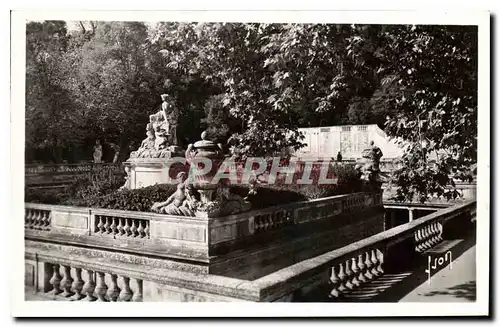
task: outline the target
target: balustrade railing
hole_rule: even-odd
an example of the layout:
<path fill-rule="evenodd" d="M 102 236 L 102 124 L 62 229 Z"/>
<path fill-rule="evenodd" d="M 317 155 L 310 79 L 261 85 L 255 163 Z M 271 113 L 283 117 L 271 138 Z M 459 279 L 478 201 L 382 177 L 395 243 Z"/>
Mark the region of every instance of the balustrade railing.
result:
<path fill-rule="evenodd" d="M 39 294 L 57 300 L 85 301 L 118 302 L 116 301 L 129 302 L 142 302 L 143 296 L 143 281 L 139 279 L 117 274 L 110 272 L 106 272 L 78 265 L 67 263 L 45 262 L 47 268 L 44 272 L 49 278 L 47 288 Z"/>
<path fill-rule="evenodd" d="M 150 238 L 150 221 L 146 219 L 136 219 L 128 217 L 124 217 L 98 214 L 100 215 L 95 215 L 94 229 L 93 232 L 98 235 L 117 237 L 144 238 Z"/>
<path fill-rule="evenodd" d="M 331 289 L 329 295 L 330 297 L 337 298 L 342 295 L 366 282 L 373 280 L 380 276 L 384 273 L 383 267 L 383 252 L 376 248 L 372 249 L 366 249 L 359 254 L 352 257 L 344 262 L 339 263 L 331 267 L 330 279 Z"/>
<path fill-rule="evenodd" d="M 440 210 L 418 219 L 342 247 L 299 262 L 254 280 L 233 279 L 209 274 L 195 275 L 190 273 L 176 274 L 164 279 L 162 274 L 169 274 L 168 269 L 157 269 L 150 271 L 146 263 L 135 266 L 126 263 L 116 264 L 103 258 L 95 259 L 93 249 L 99 249 L 98 243 L 90 243 L 80 246 L 77 241 L 85 236 L 72 239 L 70 245 L 77 254 L 68 257 L 55 251 L 47 253 L 33 248 L 27 258 L 37 267 L 44 266 L 33 276 L 42 276 L 43 287 L 37 287 L 38 292 L 50 298 L 61 300 L 120 301 L 143 301 L 143 280 L 149 284 L 169 282 L 174 286 L 182 289 L 188 285 L 195 291 L 201 288 L 212 294 L 254 301 L 302 301 L 318 291 L 332 300 L 340 301 L 359 291 L 364 285 L 373 282 L 391 272 L 391 264 L 407 255 L 422 255 L 446 239 L 452 231 L 473 228 L 468 224 L 475 216 L 476 201 L 469 202 Z M 178 230 L 173 234 L 167 234 L 189 218 L 181 218 L 172 222 L 162 233 L 152 233 L 151 228 L 165 222 L 157 219 L 164 215 L 124 212 L 100 209 L 72 209 L 71 214 L 58 218 L 64 208 L 55 206 L 52 212 L 49 206 L 26 204 L 26 226 L 27 235 L 35 226 L 46 228 L 47 220 L 50 226 L 58 219 L 66 221 L 87 213 L 89 237 L 105 237 L 142 239 L 146 240 L 156 235 L 166 237 L 170 240 L 176 235 L 185 235 Z M 351 210 L 370 201 L 366 194 L 356 194 L 347 196 L 333 197 L 326 203 L 322 200 L 284 206 L 280 210 L 269 209 L 260 213 L 246 213 L 237 217 L 240 222 L 249 217 L 254 218 L 255 232 L 262 232 L 296 222 L 296 210 L 301 210 L 321 216 L 321 210 L 347 209 Z M 53 235 L 54 239 L 50 239 L 51 231 L 47 231 L 48 238 L 33 238 L 32 243 L 44 244 L 45 240 L 63 242 L 58 233 Z M 141 254 L 139 250 L 133 254 L 137 260 Z M 372 198 L 373 203 L 377 203 L 379 198 Z M 200 220 L 191 219 L 200 226 Z M 127 245 L 127 252 L 133 249 Z M 160 239 L 150 239 L 156 243 Z M 109 251 L 109 245 L 103 249 Z"/>
<path fill-rule="evenodd" d="M 34 174 L 42 174 L 65 173 L 84 173 L 92 171 L 93 169 L 104 168 L 122 171 L 123 169 L 122 165 L 118 163 L 101 163 L 97 164 L 93 163 L 86 163 L 82 164 L 55 164 L 33 165 L 25 165 L 25 174 L 29 175 Z"/>
<path fill-rule="evenodd" d="M 51 210 L 44 209 L 40 209 L 35 207 L 25 208 L 25 228 L 30 229 L 49 231 L 51 227 Z"/>
<path fill-rule="evenodd" d="M 39 230 L 34 234 L 38 237 L 45 236 L 40 231 L 46 232 L 48 237 L 55 233 L 57 237 L 79 235 L 77 241 L 89 242 L 90 238 L 115 239 L 133 242 L 137 240 L 152 241 L 156 238 L 167 238 L 171 240 L 199 240 L 200 223 L 204 218 L 175 216 L 145 212 L 63 206 L 25 203 L 25 227 L 30 237 L 30 230 Z M 332 219 L 336 216 L 345 213 L 352 213 L 357 210 L 364 210 L 374 206 L 382 207 L 382 199 L 380 194 L 362 193 L 342 195 L 255 210 L 215 220 L 203 228 L 207 229 L 203 233 L 209 233 L 211 229 L 224 229 L 225 238 L 212 238 L 213 244 L 245 237 L 250 235 L 279 229 L 322 219 Z M 235 227 L 246 220 L 249 228 L 244 229 Z M 231 235 L 227 234 L 227 226 L 235 226 L 231 230 Z M 156 225 L 156 231 L 152 230 Z"/>
<path fill-rule="evenodd" d="M 386 261 L 402 259 L 391 257 L 391 249 L 409 241 L 413 244 L 412 248 L 414 253 L 422 255 L 428 250 L 441 243 L 444 239 L 445 226 L 449 226 L 453 229 L 459 226 L 466 230 L 475 216 L 476 201 L 470 201 L 466 203 L 443 209 L 414 221 L 391 229 L 329 252 L 311 259 L 306 260 L 261 278 L 255 281 L 259 286 L 267 301 L 302 301 L 310 294 L 326 294 L 330 299 L 341 300 L 365 284 L 378 278 L 385 274 L 385 267 Z M 303 276 L 302 283 L 295 282 Z M 401 252 L 394 252 L 401 256 Z M 404 255 L 412 255 L 408 253 Z"/>
<path fill-rule="evenodd" d="M 264 214 L 259 214 L 254 217 L 254 224 L 256 233 L 272 229 L 279 228 L 283 226 L 289 225 L 293 224 L 293 219 L 292 212 L 287 210 L 280 210 Z"/>

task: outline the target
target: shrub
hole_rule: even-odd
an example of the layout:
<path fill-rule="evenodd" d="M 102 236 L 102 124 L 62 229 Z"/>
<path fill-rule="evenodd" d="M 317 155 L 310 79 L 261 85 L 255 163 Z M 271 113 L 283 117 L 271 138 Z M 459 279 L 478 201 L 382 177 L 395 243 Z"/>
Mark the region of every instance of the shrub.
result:
<path fill-rule="evenodd" d="M 88 175 L 80 177 L 67 188 L 67 192 L 71 194 L 71 198 L 76 199 L 88 199 L 109 194 L 119 189 L 125 182 L 125 173 L 118 174 L 113 168 L 105 167 L 94 168 Z"/>
<path fill-rule="evenodd" d="M 25 192 L 24 201 L 33 203 L 56 204 L 60 204 L 65 201 L 69 200 L 70 194 L 64 189 L 42 189 L 26 188 L 25 186 Z"/>
<path fill-rule="evenodd" d="M 111 209 L 138 211 L 149 211 L 154 202 L 164 201 L 176 190 L 176 185 L 166 184 L 158 184 L 156 185 L 133 190 L 121 190 L 104 195 L 96 195 L 84 198 L 68 200 L 66 204 L 71 205 L 91 207 Z"/>

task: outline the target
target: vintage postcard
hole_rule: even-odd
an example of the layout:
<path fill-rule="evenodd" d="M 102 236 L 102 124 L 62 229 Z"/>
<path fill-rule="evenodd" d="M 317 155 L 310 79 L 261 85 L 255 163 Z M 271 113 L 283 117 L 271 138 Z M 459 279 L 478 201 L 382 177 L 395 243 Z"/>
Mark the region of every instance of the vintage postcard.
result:
<path fill-rule="evenodd" d="M 13 203 L 12 232 L 13 315 L 20 317 L 116 316 L 231 317 L 488 316 L 489 312 L 490 264 L 489 260 L 490 22 L 489 12 L 194 11 L 12 11 L 11 38 L 12 131 L 23 137 L 11 137 Z M 139 309 L 110 310 L 111 306 Z"/>

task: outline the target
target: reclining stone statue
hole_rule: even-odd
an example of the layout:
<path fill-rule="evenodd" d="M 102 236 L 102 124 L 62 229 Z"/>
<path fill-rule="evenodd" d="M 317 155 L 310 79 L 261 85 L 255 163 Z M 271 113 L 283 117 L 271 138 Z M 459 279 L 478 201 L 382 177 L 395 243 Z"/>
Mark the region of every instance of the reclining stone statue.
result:
<path fill-rule="evenodd" d="M 164 202 L 158 202 L 154 203 L 151 209 L 155 212 L 172 215 L 185 216 L 194 216 L 198 202 L 196 194 L 196 190 L 191 185 L 187 183 L 187 175 L 185 172 L 181 172 L 176 176 L 180 181 L 175 192 Z"/>

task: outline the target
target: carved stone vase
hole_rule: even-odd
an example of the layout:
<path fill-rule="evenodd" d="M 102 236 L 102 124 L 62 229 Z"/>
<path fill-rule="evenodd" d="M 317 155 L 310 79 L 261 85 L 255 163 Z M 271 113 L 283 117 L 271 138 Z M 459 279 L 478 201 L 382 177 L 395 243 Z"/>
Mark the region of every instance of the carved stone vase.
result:
<path fill-rule="evenodd" d="M 220 210 L 221 205 L 216 197 L 218 188 L 220 183 L 213 180 L 224 159 L 224 156 L 219 146 L 212 141 L 208 140 L 208 136 L 206 132 L 203 132 L 201 136 L 202 140 L 196 142 L 188 147 L 186 154 L 186 159 L 190 166 L 190 174 L 191 182 L 195 190 L 199 192 L 201 205 L 198 208 L 197 215 L 212 217 L 217 215 Z M 208 161 L 211 163 L 211 169 L 206 173 L 202 175 L 193 173 L 195 167 L 192 165 L 198 165 L 198 169 L 205 169 L 204 162 Z"/>

